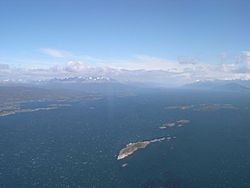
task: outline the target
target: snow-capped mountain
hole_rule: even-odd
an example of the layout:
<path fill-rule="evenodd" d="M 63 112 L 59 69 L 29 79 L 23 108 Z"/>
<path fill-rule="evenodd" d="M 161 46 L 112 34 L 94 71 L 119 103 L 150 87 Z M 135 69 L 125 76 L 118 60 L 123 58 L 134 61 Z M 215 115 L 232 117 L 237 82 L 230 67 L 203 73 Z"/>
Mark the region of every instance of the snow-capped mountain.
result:
<path fill-rule="evenodd" d="M 80 84 L 91 83 L 112 83 L 117 82 L 117 81 L 109 77 L 99 76 L 91 76 L 85 77 L 79 76 L 81 77 L 72 77 L 60 78 L 56 78 L 44 81 L 46 83 L 63 83 L 68 84 L 66 83 L 71 84 L 76 83 Z"/>

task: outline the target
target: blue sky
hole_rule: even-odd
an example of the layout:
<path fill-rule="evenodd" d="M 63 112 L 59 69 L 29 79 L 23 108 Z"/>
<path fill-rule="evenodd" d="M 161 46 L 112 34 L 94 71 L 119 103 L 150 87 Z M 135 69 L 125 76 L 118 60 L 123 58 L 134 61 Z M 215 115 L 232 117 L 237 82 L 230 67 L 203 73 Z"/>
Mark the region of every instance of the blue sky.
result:
<path fill-rule="evenodd" d="M 49 67 L 72 61 L 85 61 L 91 59 L 88 63 L 93 64 L 97 63 L 92 59 L 102 59 L 108 67 L 110 61 L 121 60 L 130 60 L 140 55 L 163 59 L 167 61 L 177 61 L 181 59 L 209 64 L 226 63 L 234 63 L 239 54 L 250 51 L 250 26 L 249 22 L 250 14 L 250 0 L 212 0 L 208 1 L 202 0 L 197 1 L 185 0 L 91 0 L 45 0 L 41 1 L 27 0 L 0 0 L 0 64 L 7 64 L 13 67 L 30 67 L 34 66 Z"/>

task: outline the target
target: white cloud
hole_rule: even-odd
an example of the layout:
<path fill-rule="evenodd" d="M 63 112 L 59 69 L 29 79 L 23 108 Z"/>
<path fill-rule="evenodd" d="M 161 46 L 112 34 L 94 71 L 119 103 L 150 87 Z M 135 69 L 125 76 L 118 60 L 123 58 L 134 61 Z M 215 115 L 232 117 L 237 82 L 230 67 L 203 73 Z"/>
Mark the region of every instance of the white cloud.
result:
<path fill-rule="evenodd" d="M 58 63 L 57 65 L 46 68 L 42 67 L 32 68 L 11 69 L 10 73 L 1 76 L 1 78 L 12 77 L 19 79 L 48 79 L 56 77 L 64 78 L 62 77 L 83 76 L 107 76 L 122 81 L 160 83 L 167 85 L 179 85 L 196 81 L 197 80 L 217 80 L 246 79 L 250 79 L 250 52 L 247 51 L 240 53 L 242 60 L 234 63 L 228 63 L 210 64 L 198 62 L 198 61 L 191 58 L 184 58 L 176 60 L 170 60 L 144 55 L 139 55 L 126 59 L 100 59 L 87 56 L 84 57 L 80 60 L 73 60 L 66 63 Z"/>
<path fill-rule="evenodd" d="M 249 72 L 250 70 L 250 51 L 244 51 L 243 54 L 244 57 L 243 60 L 247 69 L 248 69 Z"/>
<path fill-rule="evenodd" d="M 59 50 L 50 48 L 42 48 L 38 50 L 42 53 L 50 56 L 53 57 L 61 58 L 73 56 L 72 55 L 70 52 L 66 51 Z"/>
<path fill-rule="evenodd" d="M 8 70 L 9 69 L 9 65 L 7 64 L 0 64 L 0 70 Z"/>

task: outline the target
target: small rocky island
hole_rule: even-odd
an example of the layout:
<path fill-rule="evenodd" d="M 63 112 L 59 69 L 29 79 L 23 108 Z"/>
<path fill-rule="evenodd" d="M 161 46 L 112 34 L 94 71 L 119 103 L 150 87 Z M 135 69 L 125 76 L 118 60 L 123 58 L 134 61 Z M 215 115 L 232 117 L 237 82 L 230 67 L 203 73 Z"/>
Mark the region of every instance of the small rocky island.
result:
<path fill-rule="evenodd" d="M 168 122 L 163 124 L 158 128 L 163 129 L 174 127 L 177 126 L 177 127 L 181 127 L 185 125 L 190 123 L 190 120 L 186 120 L 185 119 L 181 120 L 178 120 L 174 122 L 169 122 L 171 123 Z"/>
<path fill-rule="evenodd" d="M 195 111 L 210 112 L 221 110 L 236 110 L 240 109 L 232 104 L 194 104 L 192 105 L 186 105 L 172 106 L 168 106 L 164 108 L 167 110 L 191 110 Z"/>
<path fill-rule="evenodd" d="M 175 123 L 173 122 L 169 123 L 165 123 L 163 124 L 158 128 L 163 129 L 170 128 L 175 126 Z"/>
<path fill-rule="evenodd" d="M 131 155 L 136 151 L 140 149 L 146 148 L 150 143 L 159 142 L 165 140 L 165 137 L 161 138 L 160 138 L 147 141 L 142 141 L 134 143 L 129 143 L 126 147 L 121 150 L 120 150 L 119 154 L 117 158 L 117 160 L 120 160 L 125 158 L 130 155 Z"/>

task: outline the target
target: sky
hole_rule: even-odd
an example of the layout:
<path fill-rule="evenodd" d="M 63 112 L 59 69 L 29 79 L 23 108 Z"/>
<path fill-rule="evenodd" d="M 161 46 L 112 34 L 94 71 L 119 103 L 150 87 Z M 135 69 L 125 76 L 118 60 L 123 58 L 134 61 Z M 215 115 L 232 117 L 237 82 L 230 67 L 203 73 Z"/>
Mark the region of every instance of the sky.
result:
<path fill-rule="evenodd" d="M 143 72 L 142 77 L 149 74 L 152 80 L 176 80 L 176 83 L 210 79 L 250 79 L 250 26 L 249 22 L 250 14 L 250 0 L 118 0 L 45 0 L 41 1 L 27 0 L 0 0 L 0 80 L 17 79 L 43 79 L 62 76 L 89 75 L 90 73 L 110 75 L 116 73 L 116 77 L 122 77 L 126 79 L 132 75 L 137 74 L 139 70 Z M 126 76 L 125 70 L 130 72 Z"/>

